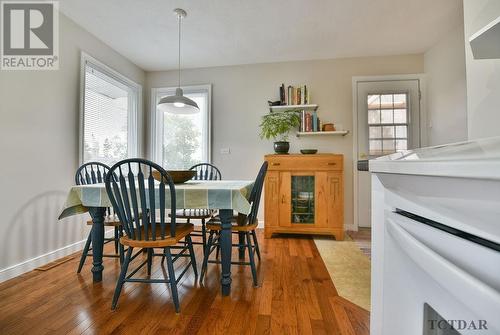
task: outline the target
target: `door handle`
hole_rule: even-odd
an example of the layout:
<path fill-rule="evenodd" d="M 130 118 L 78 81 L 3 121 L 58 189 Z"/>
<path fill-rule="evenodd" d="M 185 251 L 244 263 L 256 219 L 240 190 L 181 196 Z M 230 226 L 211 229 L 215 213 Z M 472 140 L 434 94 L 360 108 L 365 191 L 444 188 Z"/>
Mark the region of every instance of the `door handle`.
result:
<path fill-rule="evenodd" d="M 328 165 L 330 166 L 334 166 L 337 164 L 334 162 L 329 162 Z"/>
<path fill-rule="evenodd" d="M 285 197 L 285 195 L 282 195 L 282 198 L 281 203 L 284 204 L 286 200 Z"/>
<path fill-rule="evenodd" d="M 278 166 L 281 164 L 279 163 L 272 163 L 273 166 Z"/>

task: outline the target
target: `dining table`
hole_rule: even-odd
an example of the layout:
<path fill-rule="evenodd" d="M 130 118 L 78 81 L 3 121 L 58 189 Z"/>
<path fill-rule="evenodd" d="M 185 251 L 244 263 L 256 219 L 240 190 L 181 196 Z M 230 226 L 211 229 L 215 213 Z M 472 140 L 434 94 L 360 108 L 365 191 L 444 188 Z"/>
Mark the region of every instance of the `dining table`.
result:
<path fill-rule="evenodd" d="M 241 180 L 226 180 L 206 181 L 192 180 L 185 183 L 175 185 L 176 201 L 176 209 L 202 209 L 217 210 L 221 221 L 220 242 L 221 270 L 221 290 L 223 297 L 231 294 L 231 279 L 232 225 L 232 221 L 235 212 L 246 214 L 250 214 L 251 206 L 249 198 L 255 181 Z M 93 259 L 92 270 L 94 284 L 103 280 L 103 252 L 105 232 L 104 222 L 107 211 L 112 205 L 107 193 L 104 182 L 96 184 L 71 186 L 58 220 L 68 217 L 88 212 L 92 219 L 92 251 Z M 166 208 L 171 210 L 169 201 L 165 201 Z M 240 249 L 240 257 L 242 257 L 244 250 Z"/>

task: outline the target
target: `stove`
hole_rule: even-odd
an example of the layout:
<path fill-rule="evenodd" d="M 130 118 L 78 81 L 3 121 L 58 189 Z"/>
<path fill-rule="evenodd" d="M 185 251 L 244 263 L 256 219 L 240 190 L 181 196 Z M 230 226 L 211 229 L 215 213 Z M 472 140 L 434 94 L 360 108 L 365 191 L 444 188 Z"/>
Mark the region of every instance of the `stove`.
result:
<path fill-rule="evenodd" d="M 372 297 L 371 334 L 376 335 L 500 334 L 500 138 L 486 139 L 402 152 L 370 161 L 369 168 L 372 173 Z"/>

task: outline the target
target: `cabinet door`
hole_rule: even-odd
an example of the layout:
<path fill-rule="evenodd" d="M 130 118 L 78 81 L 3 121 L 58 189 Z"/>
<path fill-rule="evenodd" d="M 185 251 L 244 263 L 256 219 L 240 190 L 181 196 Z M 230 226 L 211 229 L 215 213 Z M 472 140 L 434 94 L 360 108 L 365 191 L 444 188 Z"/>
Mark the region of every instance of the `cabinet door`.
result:
<path fill-rule="evenodd" d="M 328 218 L 329 214 L 327 209 L 328 203 L 330 200 L 330 194 L 329 196 L 330 189 L 328 183 L 328 172 L 316 172 L 315 175 L 315 186 L 316 208 L 316 218 L 315 227 L 328 227 Z"/>
<path fill-rule="evenodd" d="M 288 219 L 291 226 L 296 226 L 311 227 L 317 225 L 317 218 L 318 206 L 316 197 L 317 193 L 317 181 L 315 172 L 291 172 L 289 178 L 289 185 L 286 186 L 289 188 L 290 199 L 288 201 L 289 205 L 288 212 Z"/>
<path fill-rule="evenodd" d="M 291 225 L 290 215 L 291 211 L 291 172 L 280 172 L 279 185 L 279 226 L 288 227 Z"/>
<path fill-rule="evenodd" d="M 327 215 L 326 220 L 326 226 L 333 228 L 342 228 L 344 220 L 343 216 L 344 208 L 343 209 L 344 204 L 343 197 L 344 197 L 343 182 L 343 174 L 339 172 L 327 172 L 326 175 L 326 186 L 327 198 L 326 211 Z"/>
<path fill-rule="evenodd" d="M 265 226 L 278 226 L 279 222 L 279 210 L 280 204 L 279 185 L 280 175 L 278 171 L 268 171 L 266 176 L 265 185 Z"/>

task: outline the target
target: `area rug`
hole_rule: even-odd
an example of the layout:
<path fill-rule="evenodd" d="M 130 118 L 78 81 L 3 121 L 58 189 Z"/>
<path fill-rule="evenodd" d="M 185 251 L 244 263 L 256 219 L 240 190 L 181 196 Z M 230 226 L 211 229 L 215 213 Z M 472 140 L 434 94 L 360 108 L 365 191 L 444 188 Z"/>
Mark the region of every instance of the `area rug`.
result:
<path fill-rule="evenodd" d="M 345 241 L 336 241 L 333 239 L 325 237 L 318 237 L 314 239 L 315 243 L 336 288 L 339 295 L 346 299 L 367 310 L 370 311 L 370 259 L 363 253 L 355 242 L 347 235 Z"/>

